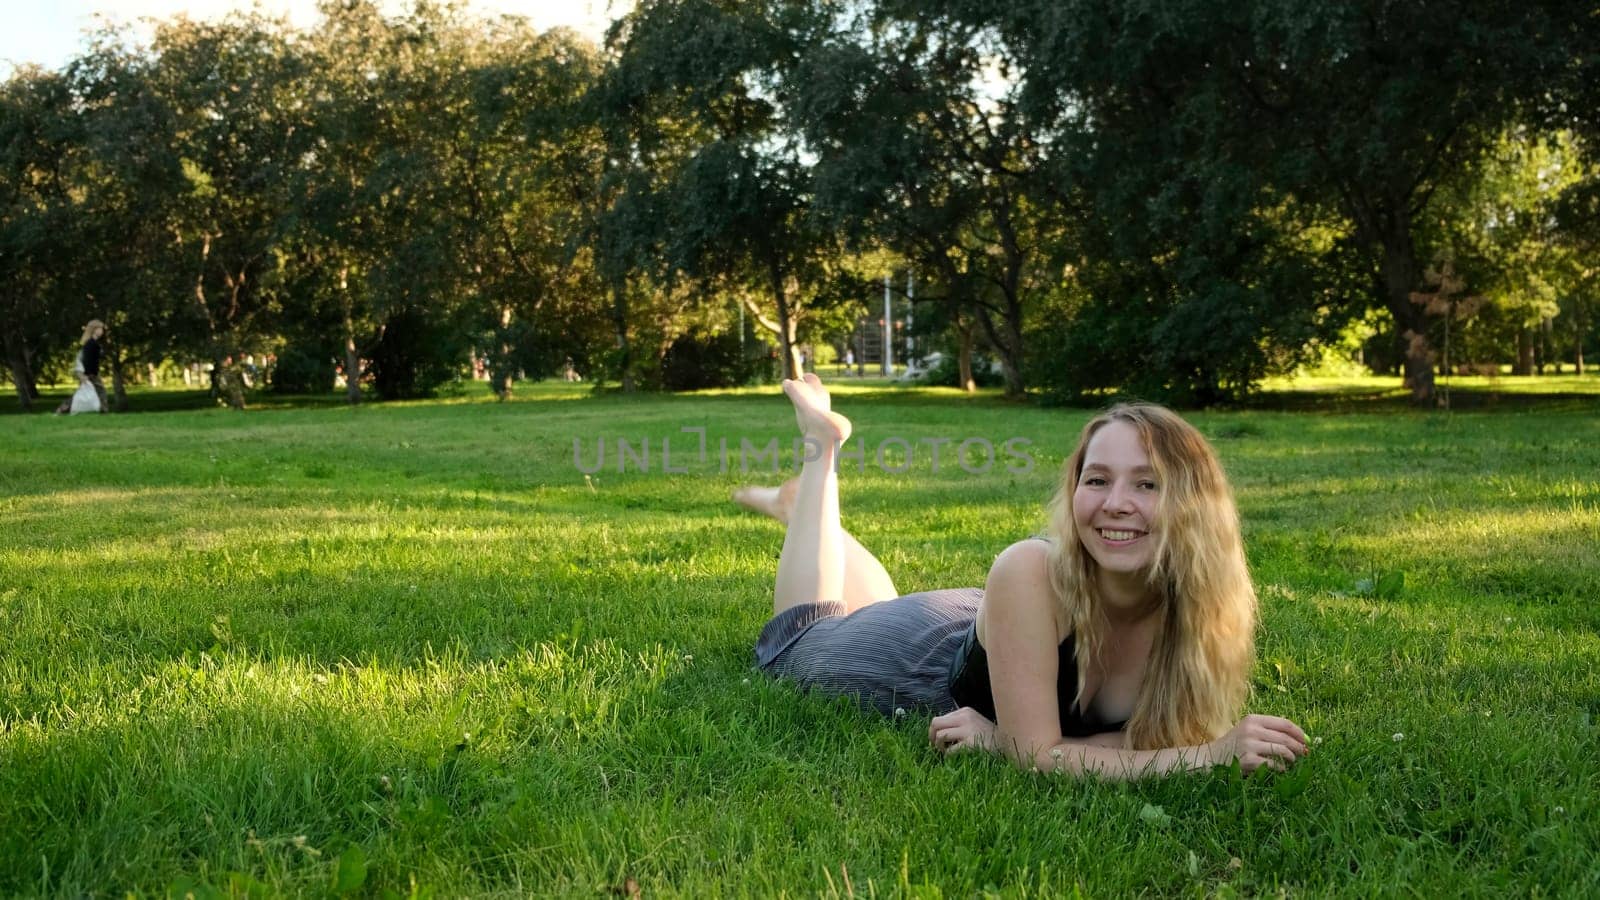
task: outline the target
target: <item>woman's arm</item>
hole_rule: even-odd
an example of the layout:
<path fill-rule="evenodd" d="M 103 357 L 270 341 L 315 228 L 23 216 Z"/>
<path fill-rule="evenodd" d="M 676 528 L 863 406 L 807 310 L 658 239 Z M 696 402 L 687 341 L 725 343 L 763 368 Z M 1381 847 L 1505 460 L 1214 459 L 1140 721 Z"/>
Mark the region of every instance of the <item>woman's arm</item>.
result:
<path fill-rule="evenodd" d="M 1076 698 L 1058 698 L 1057 684 L 1060 664 L 1056 598 L 1049 579 L 1049 550 L 1044 542 L 1028 540 L 1011 545 L 998 556 L 989 573 L 977 621 L 978 636 L 988 656 L 989 681 L 995 709 L 994 747 L 1025 768 L 1032 766 L 1035 750 L 1047 750 L 1063 741 L 1059 708 Z"/>
<path fill-rule="evenodd" d="M 1309 743 L 1303 732 L 1290 720 L 1266 715 L 1250 715 L 1221 737 L 1203 745 L 1151 750 L 1125 750 L 1125 735 L 1121 732 L 1102 733 L 1087 738 L 1063 740 L 1046 749 L 1023 752 L 1015 745 L 1005 754 L 1018 763 L 1038 771 L 1094 775 L 1112 780 L 1129 780 L 1204 769 L 1238 760 L 1246 775 L 1263 766 L 1279 771 L 1309 753 Z M 946 753 L 974 750 L 1006 752 L 997 741 L 998 732 L 994 724 L 971 708 L 965 707 L 934 719 L 930 726 L 930 741 Z"/>

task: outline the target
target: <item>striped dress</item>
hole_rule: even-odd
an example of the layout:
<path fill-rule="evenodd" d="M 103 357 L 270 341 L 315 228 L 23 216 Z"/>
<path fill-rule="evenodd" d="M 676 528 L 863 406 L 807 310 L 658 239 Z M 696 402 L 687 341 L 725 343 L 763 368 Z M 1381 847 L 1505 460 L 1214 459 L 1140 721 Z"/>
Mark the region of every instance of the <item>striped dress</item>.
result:
<path fill-rule="evenodd" d="M 800 604 L 775 615 L 761 631 L 755 650 L 758 667 L 769 674 L 793 681 L 805 689 L 836 695 L 855 695 L 863 706 L 891 715 L 898 708 L 943 714 L 957 708 L 950 692 L 950 668 L 975 622 L 984 591 L 975 587 L 916 593 L 872 604 L 847 615 L 843 605 L 835 603 Z"/>
<path fill-rule="evenodd" d="M 871 604 L 847 615 L 841 603 L 817 603 L 795 606 L 773 617 L 761 631 L 755 650 L 758 666 L 769 674 L 794 681 L 804 689 L 832 695 L 854 696 L 860 705 L 890 715 L 901 709 L 942 714 L 967 705 L 993 721 L 996 717 L 986 652 L 976 637 L 976 618 L 984 591 L 976 588 L 927 591 Z M 1057 699 L 1059 723 L 1064 737 L 1079 737 L 1124 730 L 1127 722 L 1106 720 L 1093 710 L 1076 707 L 1079 675 L 1073 636 L 1069 635 L 1058 646 Z"/>

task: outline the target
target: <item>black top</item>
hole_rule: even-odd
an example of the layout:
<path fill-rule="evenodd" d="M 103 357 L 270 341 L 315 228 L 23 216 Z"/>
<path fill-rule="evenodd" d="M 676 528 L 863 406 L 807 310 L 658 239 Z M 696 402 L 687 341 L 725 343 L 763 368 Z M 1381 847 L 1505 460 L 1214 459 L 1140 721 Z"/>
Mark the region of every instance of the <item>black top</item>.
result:
<path fill-rule="evenodd" d="M 977 627 L 975 621 L 951 663 L 949 683 L 951 695 L 960 706 L 972 707 L 992 721 L 997 717 L 990 682 L 986 651 L 977 637 Z M 1078 671 L 1072 635 L 1068 635 L 1058 647 L 1059 670 L 1056 687 L 1062 735 L 1068 737 L 1088 737 L 1099 733 L 1124 730 L 1126 721 L 1112 723 L 1104 722 L 1092 714 L 1078 711 L 1074 703 L 1078 688 Z"/>
<path fill-rule="evenodd" d="M 83 343 L 82 352 L 82 365 L 84 376 L 99 377 L 99 363 L 101 355 L 101 347 L 99 342 L 96 338 L 92 337 Z"/>

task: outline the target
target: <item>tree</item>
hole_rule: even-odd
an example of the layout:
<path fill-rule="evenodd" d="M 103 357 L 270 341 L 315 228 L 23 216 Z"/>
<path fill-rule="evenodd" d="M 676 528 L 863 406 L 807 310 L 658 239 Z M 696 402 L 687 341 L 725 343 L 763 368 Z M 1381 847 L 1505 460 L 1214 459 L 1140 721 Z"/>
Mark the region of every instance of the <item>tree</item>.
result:
<path fill-rule="evenodd" d="M 1482 294 L 1490 305 L 1467 338 L 1477 346 L 1477 355 L 1497 361 L 1511 355 L 1517 374 L 1532 374 L 1536 354 L 1543 369 L 1542 335 L 1557 320 L 1576 342 L 1573 355 L 1581 360 L 1581 338 L 1586 320 L 1586 299 L 1594 284 L 1585 284 L 1583 252 L 1558 220 L 1559 199 L 1581 184 L 1587 172 L 1571 132 L 1540 134 L 1520 125 L 1493 142 L 1461 178 L 1440 188 L 1429 219 L 1418 224 L 1428 243 L 1461 272 L 1471 292 Z"/>
<path fill-rule="evenodd" d="M 81 296 L 71 289 L 74 204 L 69 169 L 78 125 L 69 84 L 62 76 L 32 67 L 21 67 L 0 88 L 0 339 L 5 353 L 1 363 L 8 371 L 22 409 L 29 410 L 38 395 L 37 383 L 41 367 L 53 352 L 77 337 L 71 322 L 87 318 Z"/>
<path fill-rule="evenodd" d="M 305 223 L 296 240 L 296 255 L 308 269 L 312 290 L 298 299 L 314 321 L 336 323 L 350 403 L 360 402 L 360 384 L 370 378 L 379 396 L 386 399 L 427 394 L 457 372 L 468 356 L 473 311 L 463 287 L 472 259 L 457 242 L 456 224 L 463 205 L 459 179 L 450 178 L 471 128 L 470 96 L 449 88 L 466 76 L 475 29 L 438 7 L 422 3 L 408 16 L 390 20 L 369 0 L 323 3 L 324 22 L 309 42 L 314 83 L 309 91 L 315 128 L 302 172 Z M 307 334 L 300 338 L 322 349 Z"/>
<path fill-rule="evenodd" d="M 448 176 L 464 202 L 456 222 L 457 240 L 474 261 L 467 272 L 492 337 L 489 348 L 494 389 L 503 399 L 511 395 L 513 375 L 522 369 L 553 369 L 551 354 L 563 343 L 541 338 L 541 311 L 564 296 L 596 297 L 601 293 L 591 257 L 581 239 L 586 225 L 585 207 L 602 175 L 598 130 L 584 117 L 583 100 L 599 75 L 600 61 L 595 47 L 568 30 L 535 34 L 524 20 L 502 19 L 480 48 L 465 78 L 455 80 L 471 109 L 470 129 L 454 152 Z"/>
<path fill-rule="evenodd" d="M 651 216 L 652 228 L 610 227 L 609 257 L 616 261 L 658 253 L 669 271 L 729 291 L 776 335 L 788 377 L 799 377 L 798 330 L 809 305 L 831 302 L 842 294 L 828 283 L 830 261 L 839 249 L 834 235 L 813 215 L 810 165 L 785 112 L 786 69 L 826 19 L 813 4 L 791 2 L 734 3 L 723 0 L 646 0 L 614 28 L 612 40 L 618 56 L 605 90 L 606 105 L 625 114 L 626 128 L 617 129 L 627 159 L 666 161 L 673 167 L 663 178 L 624 176 L 617 181 L 640 193 L 620 204 L 610 221 L 625 211 L 633 224 Z"/>
<path fill-rule="evenodd" d="M 179 260 L 176 268 L 188 278 L 193 307 L 203 322 L 207 354 L 224 383 L 238 386 L 236 366 L 244 351 L 273 330 L 275 304 L 280 301 L 281 265 L 293 219 L 295 174 L 310 146 L 304 86 L 304 60 L 293 51 L 282 26 L 258 15 L 234 15 L 220 22 L 198 23 L 179 18 L 158 25 L 153 46 L 157 59 L 149 77 L 155 93 L 170 111 L 174 129 L 168 137 L 183 180 L 171 203 L 167 220 Z M 233 389 L 225 399 L 235 408 L 243 406 L 242 393 Z"/>
<path fill-rule="evenodd" d="M 809 146 L 817 153 L 817 202 L 859 243 L 879 243 L 913 263 L 930 283 L 919 299 L 923 305 L 937 303 L 956 334 L 968 370 L 961 380 L 970 385 L 971 325 L 979 324 L 1001 360 L 1008 396 L 1020 396 L 1026 391 L 1024 333 L 1030 303 L 1049 288 L 1048 256 L 1061 254 L 1074 239 L 1042 182 L 1048 149 L 1018 106 L 1008 49 L 989 25 L 950 16 L 938 8 L 887 0 L 862 9 L 859 20 L 840 19 L 827 39 L 809 48 L 793 75 L 791 88 Z"/>
<path fill-rule="evenodd" d="M 1549 100 L 1549 88 L 1592 43 L 1595 26 L 1583 5 L 1551 1 L 1515 5 L 1479 0 L 1423 5 L 1371 0 L 1341 4 L 1306 4 L 1269 0 L 1217 5 L 1130 4 L 1093 0 L 1039 2 L 1021 3 L 1003 15 L 1003 29 L 1022 51 L 1032 112 L 1074 122 L 1094 135 L 1089 151 L 1147 176 L 1138 190 L 1111 190 L 1126 222 L 1146 216 L 1157 229 L 1183 216 L 1227 225 L 1241 220 L 1243 209 L 1271 208 L 1281 203 L 1336 211 L 1350 226 L 1338 249 L 1356 252 L 1367 268 L 1373 295 L 1411 337 L 1405 363 L 1407 381 L 1419 402 L 1433 401 L 1431 318 L 1409 295 L 1420 288 L 1431 248 L 1419 247 L 1418 220 L 1426 215 L 1437 190 L 1513 122 Z M 1278 303 L 1321 303 L 1316 291 Z M 969 14 L 991 6 L 975 0 L 961 5 Z"/>

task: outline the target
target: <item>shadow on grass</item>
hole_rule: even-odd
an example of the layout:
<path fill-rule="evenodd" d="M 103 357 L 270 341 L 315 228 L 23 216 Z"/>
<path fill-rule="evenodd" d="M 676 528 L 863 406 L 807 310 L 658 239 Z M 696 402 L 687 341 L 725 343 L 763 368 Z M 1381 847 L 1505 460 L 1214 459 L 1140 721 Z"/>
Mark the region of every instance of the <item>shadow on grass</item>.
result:
<path fill-rule="evenodd" d="M 1264 390 L 1238 404 L 1241 409 L 1300 412 L 1339 413 L 1425 412 L 1430 411 L 1543 411 L 1554 412 L 1592 409 L 1600 405 L 1600 393 L 1577 390 L 1542 390 L 1539 382 L 1490 381 L 1481 384 L 1453 385 L 1446 390 L 1441 384 L 1436 404 L 1431 407 L 1417 405 L 1403 387 L 1368 384 L 1350 384 L 1331 387 Z"/>
<path fill-rule="evenodd" d="M 126 413 L 168 412 L 204 410 L 219 408 L 219 403 L 204 389 L 131 389 L 127 394 L 128 406 Z M 317 395 L 282 395 L 263 392 L 253 392 L 247 396 L 247 409 L 326 408 L 345 405 L 344 393 Z M 14 399 L 8 403 L 0 403 L 0 416 L 45 415 L 53 413 L 59 404 L 70 398 L 73 392 L 65 386 L 55 386 L 42 389 L 31 410 L 24 411 Z"/>
<path fill-rule="evenodd" d="M 128 413 L 191 411 L 222 408 L 223 404 L 206 389 L 171 386 L 150 387 L 142 384 L 130 384 L 127 389 Z M 247 411 L 295 409 L 323 409 L 344 407 L 349 404 L 343 387 L 326 393 L 308 394 L 278 393 L 268 388 L 248 390 L 245 395 Z M 431 396 L 404 400 L 384 401 L 367 385 L 362 392 L 362 404 L 405 405 L 415 403 L 493 403 L 495 398 L 485 383 L 468 381 L 444 383 Z M 48 415 L 73 394 L 72 385 L 42 385 L 40 396 L 34 400 L 31 410 L 23 410 L 13 394 L 9 401 L 0 401 L 0 415 Z M 566 399 L 591 395 L 591 385 L 566 385 L 555 382 L 531 382 L 524 389 L 526 393 L 536 393 L 541 400 Z"/>

